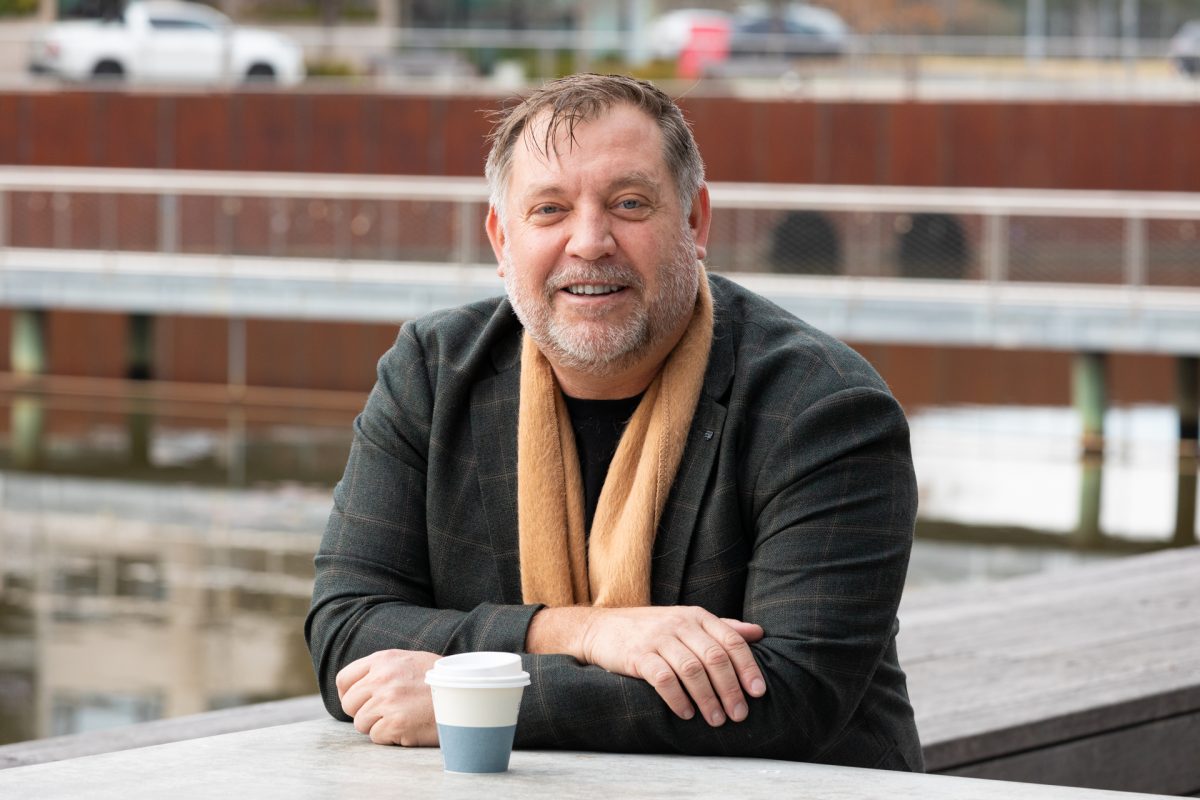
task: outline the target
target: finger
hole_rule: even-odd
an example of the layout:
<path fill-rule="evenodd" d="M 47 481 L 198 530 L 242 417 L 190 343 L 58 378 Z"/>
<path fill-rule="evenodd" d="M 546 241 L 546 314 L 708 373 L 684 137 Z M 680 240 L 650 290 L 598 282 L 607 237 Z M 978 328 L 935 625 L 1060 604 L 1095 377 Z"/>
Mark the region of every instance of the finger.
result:
<path fill-rule="evenodd" d="M 355 729 L 361 733 L 369 735 L 378 722 L 382 719 L 382 715 L 378 712 L 374 706 L 367 704 L 354 717 L 353 725 Z"/>
<path fill-rule="evenodd" d="M 357 683 L 348 689 L 341 697 L 341 706 L 344 713 L 351 717 L 355 717 L 359 712 L 363 706 L 373 695 L 372 691 L 361 683 Z"/>
<path fill-rule="evenodd" d="M 753 697 L 762 697 L 766 691 L 765 678 L 753 655 L 748 643 L 762 639 L 762 626 L 735 620 L 721 619 L 729 627 L 734 635 L 740 637 L 740 641 L 727 634 L 722 640 L 730 657 L 742 687 Z M 756 629 L 758 635 L 754 638 L 747 638 L 743 633 L 748 629 Z M 737 622 L 737 626 L 729 624 Z"/>
<path fill-rule="evenodd" d="M 700 660 L 705 670 L 707 680 L 725 715 L 737 723 L 744 720 L 748 712 L 748 706 L 736 671 L 726 645 L 718 636 L 727 635 L 744 646 L 743 641 L 714 617 L 711 621 L 714 625 L 708 626 L 703 623 L 698 628 L 688 628 L 680 631 L 680 639 Z M 706 708 L 706 718 L 712 720 L 711 715 Z"/>
<path fill-rule="evenodd" d="M 757 642 L 763 638 L 764 634 L 764 630 L 760 625 L 729 618 L 721 618 L 721 621 L 730 627 L 744 639 L 749 643 Z"/>
<path fill-rule="evenodd" d="M 708 724 L 715 727 L 724 724 L 728 715 L 714 689 L 710 676 L 701 656 L 685 643 L 677 638 L 663 643 L 659 650 L 660 655 L 669 663 L 682 684 Z M 732 682 L 736 687 L 736 678 Z"/>
<path fill-rule="evenodd" d="M 367 674 L 370 670 L 370 655 L 352 662 L 341 669 L 335 677 L 335 682 L 340 698 L 355 683 Z"/>
<path fill-rule="evenodd" d="M 695 710 L 686 693 L 681 686 L 673 669 L 663 658 L 654 653 L 646 653 L 640 657 L 636 664 L 638 676 L 650 684 L 674 713 L 682 719 L 688 720 L 694 717 Z"/>
<path fill-rule="evenodd" d="M 368 731 L 369 738 L 373 743 L 383 745 L 391 745 L 402 744 L 402 734 L 397 728 L 395 719 L 388 719 L 378 718 Z"/>

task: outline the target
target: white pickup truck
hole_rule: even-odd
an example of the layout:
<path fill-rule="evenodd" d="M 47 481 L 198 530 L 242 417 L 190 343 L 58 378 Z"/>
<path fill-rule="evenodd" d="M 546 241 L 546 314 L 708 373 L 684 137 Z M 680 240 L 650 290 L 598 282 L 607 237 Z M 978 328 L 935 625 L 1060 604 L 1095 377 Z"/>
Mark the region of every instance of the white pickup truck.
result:
<path fill-rule="evenodd" d="M 33 41 L 29 65 L 32 73 L 53 75 L 67 80 L 124 79 L 139 83 L 180 83 L 227 84 L 244 80 L 274 82 L 284 86 L 297 84 L 306 76 L 302 50 L 292 39 L 270 31 L 235 27 L 227 17 L 209 6 L 177 0 L 132 0 L 118 18 L 66 20 L 47 27 Z"/>

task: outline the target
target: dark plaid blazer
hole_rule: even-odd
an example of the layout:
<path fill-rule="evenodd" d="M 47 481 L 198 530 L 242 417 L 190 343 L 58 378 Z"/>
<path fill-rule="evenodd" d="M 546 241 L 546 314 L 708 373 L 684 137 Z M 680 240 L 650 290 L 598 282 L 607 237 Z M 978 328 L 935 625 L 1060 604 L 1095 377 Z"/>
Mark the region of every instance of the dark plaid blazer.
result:
<path fill-rule="evenodd" d="M 654 605 L 694 605 L 761 625 L 767 635 L 751 647 L 769 686 L 764 698 L 749 699 L 749 719 L 712 729 L 697 716 L 688 722 L 675 717 L 647 683 L 581 664 L 567 656 L 523 656 L 533 680 L 522 701 L 517 747 L 752 756 L 910 770 L 923 768 L 919 742 L 895 645 L 896 613 L 906 574 L 917 500 L 905 417 L 878 374 L 852 350 L 729 280 L 713 276 L 714 338 L 705 382 L 676 480 L 654 543 L 651 592 Z M 447 654 L 476 650 L 522 651 L 535 605 L 521 604 L 516 497 L 520 326 L 507 301 L 496 299 L 430 315 L 402 327 L 395 345 L 380 359 L 377 383 L 357 421 L 349 459 L 316 560 L 316 582 L 306 632 L 326 707 L 342 720 L 334 676 L 346 663 L 381 649 L 402 648 Z"/>

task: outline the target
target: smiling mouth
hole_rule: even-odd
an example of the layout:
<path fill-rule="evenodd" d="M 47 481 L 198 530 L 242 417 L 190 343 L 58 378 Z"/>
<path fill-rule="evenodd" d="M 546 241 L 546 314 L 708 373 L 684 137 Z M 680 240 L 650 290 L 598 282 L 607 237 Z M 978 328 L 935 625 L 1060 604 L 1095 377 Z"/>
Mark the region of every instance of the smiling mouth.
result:
<path fill-rule="evenodd" d="M 564 287 L 563 291 L 575 296 L 597 296 L 608 295 L 622 291 L 625 287 L 620 285 L 606 284 L 577 284 Z"/>

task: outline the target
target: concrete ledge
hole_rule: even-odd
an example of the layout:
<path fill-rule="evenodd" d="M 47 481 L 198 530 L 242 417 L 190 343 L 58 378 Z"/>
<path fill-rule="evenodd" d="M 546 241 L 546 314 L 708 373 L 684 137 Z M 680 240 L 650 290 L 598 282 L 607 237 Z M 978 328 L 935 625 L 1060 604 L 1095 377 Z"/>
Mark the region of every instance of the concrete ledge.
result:
<path fill-rule="evenodd" d="M 323 718 L 328 716 L 318 694 L 304 697 L 258 704 L 143 723 L 115 729 L 56 737 L 0 746 L 0 770 L 161 744 Z"/>

